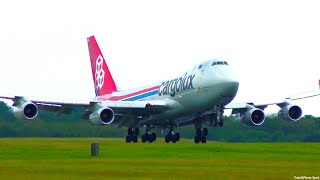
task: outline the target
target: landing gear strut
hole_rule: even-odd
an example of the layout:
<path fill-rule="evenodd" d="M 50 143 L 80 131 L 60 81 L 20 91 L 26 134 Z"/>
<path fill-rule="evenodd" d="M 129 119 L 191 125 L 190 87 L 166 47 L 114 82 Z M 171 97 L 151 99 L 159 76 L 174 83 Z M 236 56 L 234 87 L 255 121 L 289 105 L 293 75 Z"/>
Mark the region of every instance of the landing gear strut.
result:
<path fill-rule="evenodd" d="M 223 122 L 222 116 L 223 116 L 224 111 L 219 109 L 218 109 L 216 114 L 214 114 L 215 118 L 213 119 L 214 123 L 213 125 L 215 128 L 218 124 L 221 128 L 222 127 L 224 123 Z"/>
<path fill-rule="evenodd" d="M 208 134 L 208 130 L 209 129 L 205 128 L 200 129 L 202 128 L 196 128 L 196 135 L 194 139 L 195 144 L 196 143 L 203 142 L 201 143 L 206 143 L 206 137 Z"/>
<path fill-rule="evenodd" d="M 138 142 L 138 138 L 137 137 L 139 134 L 139 128 L 135 127 L 137 128 L 128 128 L 128 135 L 126 137 L 126 142 L 129 143 L 131 142 L 136 143 Z"/>
<path fill-rule="evenodd" d="M 221 128 L 222 127 L 224 123 L 222 118 L 220 118 L 215 121 L 214 122 L 213 126 L 216 127 L 217 127 L 218 124 Z"/>

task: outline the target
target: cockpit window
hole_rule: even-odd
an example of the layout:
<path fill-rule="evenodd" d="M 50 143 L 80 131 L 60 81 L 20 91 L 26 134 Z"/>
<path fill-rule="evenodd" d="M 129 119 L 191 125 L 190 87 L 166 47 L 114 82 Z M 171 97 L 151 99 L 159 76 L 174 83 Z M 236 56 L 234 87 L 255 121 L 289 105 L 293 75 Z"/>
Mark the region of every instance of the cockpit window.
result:
<path fill-rule="evenodd" d="M 230 65 L 225 61 L 216 61 L 212 63 L 212 66 L 217 65 Z"/>
<path fill-rule="evenodd" d="M 202 64 L 200 65 L 199 65 L 198 69 L 201 69 L 202 68 Z"/>

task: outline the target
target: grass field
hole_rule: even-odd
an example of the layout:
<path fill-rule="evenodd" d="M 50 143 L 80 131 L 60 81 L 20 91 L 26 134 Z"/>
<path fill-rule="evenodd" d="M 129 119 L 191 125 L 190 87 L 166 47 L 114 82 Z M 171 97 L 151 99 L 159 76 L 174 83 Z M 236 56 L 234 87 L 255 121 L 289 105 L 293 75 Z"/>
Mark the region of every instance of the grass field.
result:
<path fill-rule="evenodd" d="M 188 140 L 182 139 L 178 144 L 165 144 L 162 139 L 158 139 L 155 143 L 151 144 L 147 143 L 129 144 L 125 143 L 123 139 L 77 138 L 2 138 L 0 141 L 0 179 L 294 179 L 294 176 L 320 176 L 320 143 L 231 143 L 209 142 L 206 144 L 194 144 L 192 140 Z M 100 142 L 100 155 L 97 157 L 90 157 L 90 144 L 93 142 Z"/>

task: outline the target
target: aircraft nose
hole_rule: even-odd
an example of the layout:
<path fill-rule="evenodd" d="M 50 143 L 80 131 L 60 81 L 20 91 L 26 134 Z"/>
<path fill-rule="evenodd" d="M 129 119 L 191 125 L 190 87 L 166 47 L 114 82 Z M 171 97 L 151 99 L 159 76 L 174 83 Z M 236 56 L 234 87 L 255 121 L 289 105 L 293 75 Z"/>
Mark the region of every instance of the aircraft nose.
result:
<path fill-rule="evenodd" d="M 230 85 L 233 86 L 238 86 L 239 85 L 239 81 L 234 77 L 229 77 L 225 79 L 225 83 Z"/>
<path fill-rule="evenodd" d="M 239 81 L 233 76 L 231 77 L 226 77 L 224 80 L 224 95 L 227 96 L 235 96 L 238 90 L 239 85 Z"/>

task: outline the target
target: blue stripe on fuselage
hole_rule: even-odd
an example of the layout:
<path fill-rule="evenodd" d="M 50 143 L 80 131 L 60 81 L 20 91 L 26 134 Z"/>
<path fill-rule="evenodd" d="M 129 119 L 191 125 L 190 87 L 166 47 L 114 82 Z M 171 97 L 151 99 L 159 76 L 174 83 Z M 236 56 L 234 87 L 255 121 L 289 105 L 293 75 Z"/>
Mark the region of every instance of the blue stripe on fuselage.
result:
<path fill-rule="evenodd" d="M 158 93 L 158 89 L 142 94 L 132 97 L 122 100 L 123 101 L 133 101 L 141 99 L 147 97 L 154 95 Z"/>

